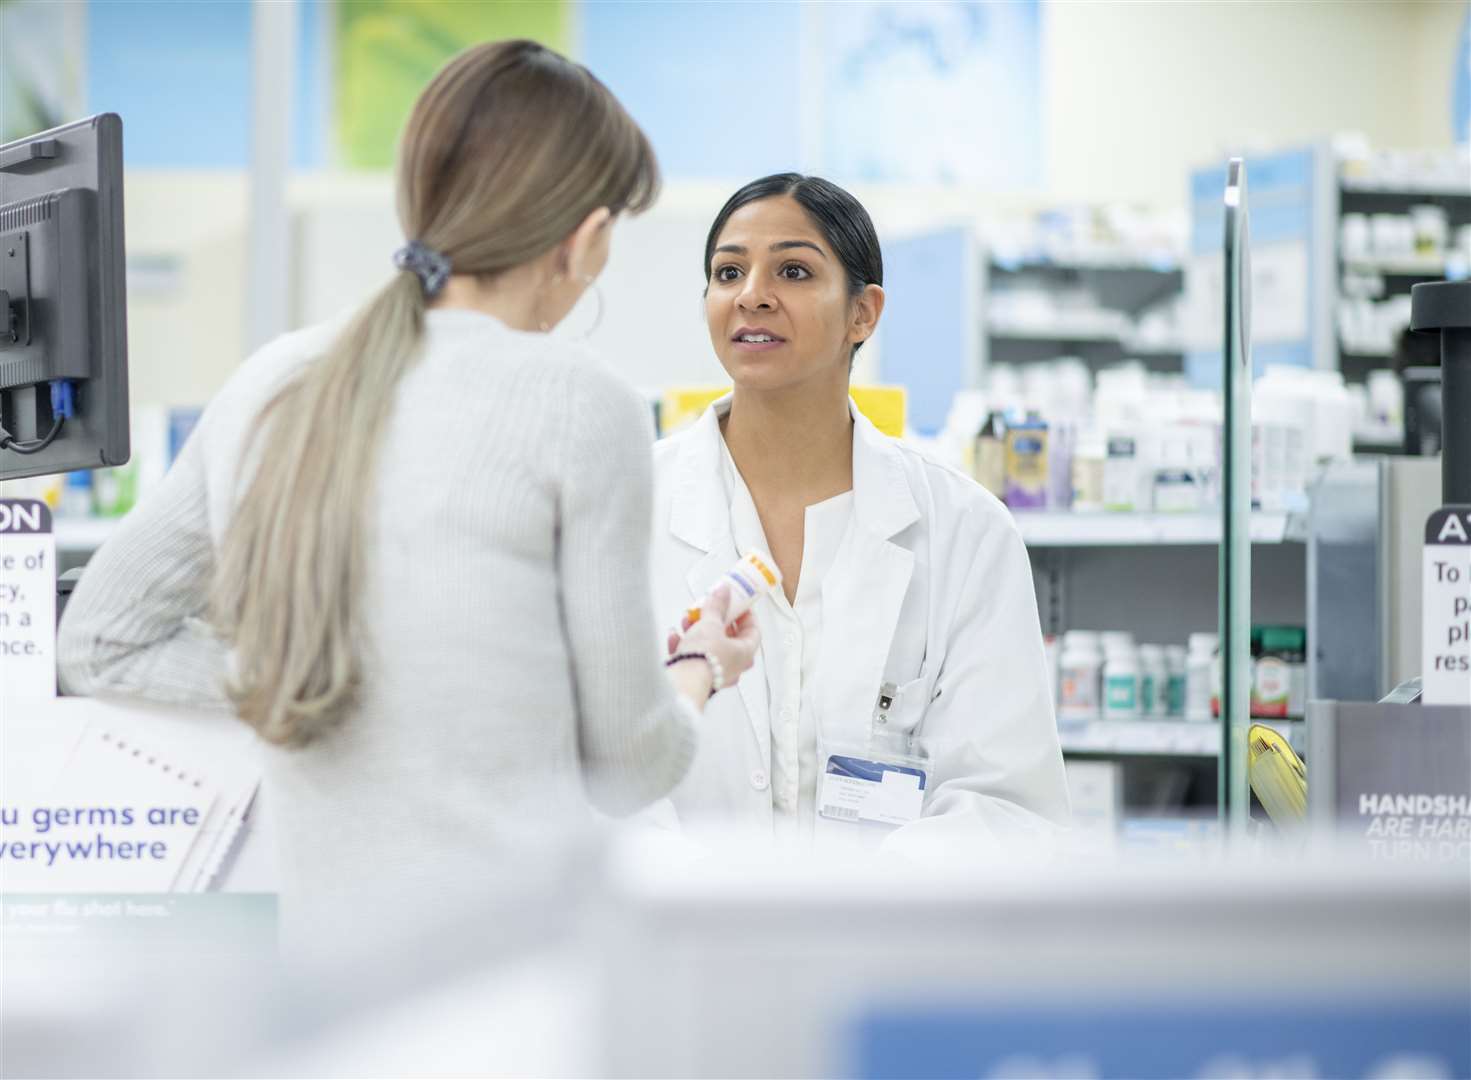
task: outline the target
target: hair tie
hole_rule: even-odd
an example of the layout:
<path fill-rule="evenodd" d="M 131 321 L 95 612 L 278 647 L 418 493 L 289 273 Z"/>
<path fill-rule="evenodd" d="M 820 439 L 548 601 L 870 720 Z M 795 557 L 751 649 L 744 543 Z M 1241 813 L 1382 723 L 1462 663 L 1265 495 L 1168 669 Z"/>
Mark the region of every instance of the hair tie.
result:
<path fill-rule="evenodd" d="M 414 239 L 393 254 L 393 262 L 399 269 L 412 271 L 420 280 L 425 297 L 430 300 L 441 292 L 451 272 L 449 258 Z"/>

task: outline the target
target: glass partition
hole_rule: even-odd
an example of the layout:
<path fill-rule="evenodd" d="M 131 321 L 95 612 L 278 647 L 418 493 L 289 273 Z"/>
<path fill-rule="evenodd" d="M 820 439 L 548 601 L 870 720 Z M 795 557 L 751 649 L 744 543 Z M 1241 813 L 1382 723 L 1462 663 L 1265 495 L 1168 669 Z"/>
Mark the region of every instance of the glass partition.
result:
<path fill-rule="evenodd" d="M 1242 159 L 1232 159 L 1228 165 L 1224 223 L 1224 266 L 1222 480 L 1222 535 L 1219 556 L 1219 605 L 1221 680 L 1221 752 L 1219 760 L 1219 807 L 1222 831 L 1227 837 L 1243 833 L 1249 813 L 1247 738 L 1249 722 L 1251 609 L 1251 400 L 1252 372 L 1250 338 L 1251 293 L 1246 168 Z"/>

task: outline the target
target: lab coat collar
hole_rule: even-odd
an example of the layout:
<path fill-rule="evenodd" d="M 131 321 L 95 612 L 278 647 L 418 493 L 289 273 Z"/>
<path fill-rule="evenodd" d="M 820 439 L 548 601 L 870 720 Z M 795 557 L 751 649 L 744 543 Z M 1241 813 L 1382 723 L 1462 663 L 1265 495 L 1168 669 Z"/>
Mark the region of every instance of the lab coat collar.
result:
<path fill-rule="evenodd" d="M 729 507 L 718 481 L 722 438 L 718 422 L 730 409 L 732 396 L 728 394 L 711 404 L 688 431 L 674 437 L 682 442 L 676 467 L 669 526 L 673 535 L 700 550 L 710 552 L 729 531 Z M 854 422 L 853 461 L 854 519 L 857 526 L 878 538 L 887 540 L 920 519 L 920 514 L 904 472 L 903 451 L 896 441 L 878 431 L 850 399 L 849 406 Z"/>

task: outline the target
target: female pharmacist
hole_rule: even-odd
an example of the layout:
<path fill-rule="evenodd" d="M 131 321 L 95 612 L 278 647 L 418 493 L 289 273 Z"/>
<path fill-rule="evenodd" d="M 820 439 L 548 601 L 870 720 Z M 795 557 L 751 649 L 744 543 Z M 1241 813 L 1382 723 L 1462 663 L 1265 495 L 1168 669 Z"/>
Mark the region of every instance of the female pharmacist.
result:
<path fill-rule="evenodd" d="M 688 428 L 655 449 L 654 585 L 658 610 L 686 605 L 747 550 L 765 549 L 778 563 L 783 584 L 752 607 L 763 634 L 754 671 L 712 705 L 712 723 L 671 803 L 683 826 L 739 827 L 763 837 L 961 857 L 1005 835 L 1039 836 L 1070 817 L 1029 564 L 1019 533 L 1003 506 L 974 482 L 879 433 L 852 405 L 848 392 L 852 357 L 875 330 L 885 304 L 880 247 L 868 214 L 848 192 L 822 179 L 782 173 L 754 181 L 730 197 L 708 231 L 705 306 L 711 342 L 735 388 Z"/>
<path fill-rule="evenodd" d="M 213 402 L 163 484 L 97 553 L 68 606 L 58 649 L 66 691 L 231 705 L 267 744 L 267 783 L 279 836 L 282 892 L 327 915 L 335 900 L 360 899 L 367 867 L 426 894 L 463 894 L 506 874 L 506 857 L 589 819 L 588 803 L 618 814 L 663 797 L 689 768 L 706 699 L 749 667 L 757 643 L 754 625 L 723 628 L 720 609 L 678 643 L 683 660 L 661 670 L 649 593 L 650 421 L 644 400 L 579 347 L 548 336 L 604 266 L 616 215 L 645 209 L 657 194 L 658 169 L 645 135 L 589 71 L 530 41 L 473 46 L 443 68 L 418 99 L 402 140 L 397 183 L 399 221 L 411 242 L 394 257 L 401 271 L 347 323 L 284 335 L 248 360 Z"/>

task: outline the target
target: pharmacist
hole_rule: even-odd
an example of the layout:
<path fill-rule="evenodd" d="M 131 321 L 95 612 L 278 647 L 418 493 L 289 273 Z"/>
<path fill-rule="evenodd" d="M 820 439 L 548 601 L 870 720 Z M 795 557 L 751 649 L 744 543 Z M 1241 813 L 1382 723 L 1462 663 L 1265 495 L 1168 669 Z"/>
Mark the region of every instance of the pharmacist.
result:
<path fill-rule="evenodd" d="M 821 847 L 877 847 L 919 857 L 962 857 L 1017 838 L 1032 843 L 1068 820 L 1069 810 L 1030 569 L 1021 536 L 1004 507 L 974 482 L 883 435 L 851 406 L 848 387 L 853 355 L 875 330 L 884 306 L 881 251 L 868 213 L 849 193 L 822 179 L 785 174 L 753 181 L 730 198 L 709 230 L 705 255 L 707 321 L 712 343 L 735 388 L 689 428 L 655 447 L 654 583 L 657 611 L 687 607 L 748 551 L 770 552 L 782 580 L 753 607 L 762 632 L 761 654 L 737 692 L 712 701 L 695 764 L 660 812 L 691 834 L 709 827 Z"/>

